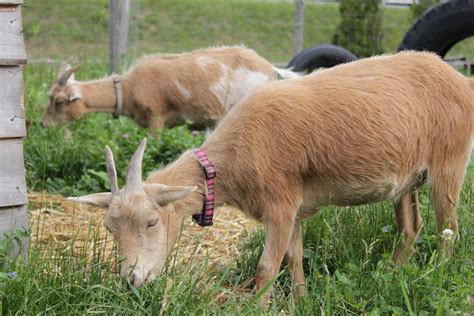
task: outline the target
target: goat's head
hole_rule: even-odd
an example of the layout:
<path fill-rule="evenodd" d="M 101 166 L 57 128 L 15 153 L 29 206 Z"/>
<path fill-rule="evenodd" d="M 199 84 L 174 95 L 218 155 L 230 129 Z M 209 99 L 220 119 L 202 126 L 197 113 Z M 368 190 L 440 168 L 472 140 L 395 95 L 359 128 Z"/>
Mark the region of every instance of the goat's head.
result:
<path fill-rule="evenodd" d="M 69 199 L 82 203 L 87 203 L 108 208 L 105 218 L 105 225 L 118 242 L 120 253 L 125 259 L 121 262 L 120 273 L 122 277 L 128 279 L 133 286 L 139 287 L 145 282 L 152 281 L 161 271 L 165 264 L 167 256 L 175 242 L 178 236 L 182 219 L 179 212 L 180 207 L 179 202 L 194 191 L 196 187 L 186 187 L 168 186 L 160 184 L 148 184 L 142 183 L 142 161 L 147 139 L 144 139 L 133 156 L 127 172 L 125 187 L 119 190 L 116 171 L 111 149 L 107 146 L 105 152 L 111 192 L 93 194 Z"/>
<path fill-rule="evenodd" d="M 56 80 L 52 87 L 48 93 L 49 101 L 47 108 L 43 112 L 41 120 L 41 124 L 44 128 L 49 125 L 56 125 L 60 123 L 64 123 L 74 121 L 80 118 L 85 111 L 85 104 L 81 99 L 81 95 L 78 87 L 74 80 L 74 73 L 81 65 L 70 66 L 68 61 L 63 62 L 59 69 Z"/>

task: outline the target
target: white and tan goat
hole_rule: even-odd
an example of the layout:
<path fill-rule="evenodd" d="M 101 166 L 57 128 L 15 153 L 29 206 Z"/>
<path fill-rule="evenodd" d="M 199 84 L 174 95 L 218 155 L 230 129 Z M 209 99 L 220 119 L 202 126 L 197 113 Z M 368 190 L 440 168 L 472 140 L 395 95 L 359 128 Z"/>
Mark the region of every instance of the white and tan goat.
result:
<path fill-rule="evenodd" d="M 270 83 L 234 107 L 202 145 L 202 149 L 217 170 L 214 186 L 215 206 L 232 205 L 264 223 L 266 230 L 264 250 L 257 267 L 256 284 L 257 291 L 277 275 L 282 260 L 286 260 L 297 293 L 304 293 L 304 283 L 300 221 L 327 205 L 350 206 L 386 200 L 393 200 L 399 232 L 403 235 L 394 253 L 394 260 L 401 264 L 412 255 L 414 241 L 422 225 L 417 203 L 417 189 L 424 181 L 430 185 L 433 195 L 438 231 L 449 229 L 458 234 L 456 208 L 473 142 L 474 97 L 474 80 L 462 76 L 436 56 L 429 53 L 403 52 L 394 55 L 369 58 L 316 73 L 299 79 Z M 108 207 L 105 223 L 117 240 L 122 254 L 128 258 L 121 265 L 121 274 L 135 286 L 154 279 L 163 268 L 167 254 L 177 238 L 183 217 L 201 212 L 207 189 L 204 172 L 194 151 L 187 151 L 174 163 L 153 173 L 142 183 L 141 162 L 146 145 L 143 141 L 132 159 L 124 188 L 119 190 L 111 152 L 107 149 L 108 171 L 113 191 L 74 198 L 78 201 Z M 452 245 L 441 238 L 441 249 L 451 255 Z"/>
<path fill-rule="evenodd" d="M 297 77 L 298 75 L 288 70 L 275 68 L 253 50 L 241 47 L 222 47 L 197 50 L 189 53 L 164 55 L 154 55 L 142 59 L 126 73 L 120 76 L 116 75 L 100 80 L 81 82 L 74 80 L 74 73 L 80 66 L 70 67 L 66 61 L 59 69 L 57 80 L 49 92 L 49 104 L 42 117 L 42 125 L 75 121 L 90 112 L 103 112 L 114 113 L 115 118 L 119 115 L 129 116 L 141 125 L 153 128 L 170 127 L 190 120 L 197 129 L 210 126 L 223 116 L 240 100 L 262 85 L 277 79 L 278 75 L 285 78 Z"/>

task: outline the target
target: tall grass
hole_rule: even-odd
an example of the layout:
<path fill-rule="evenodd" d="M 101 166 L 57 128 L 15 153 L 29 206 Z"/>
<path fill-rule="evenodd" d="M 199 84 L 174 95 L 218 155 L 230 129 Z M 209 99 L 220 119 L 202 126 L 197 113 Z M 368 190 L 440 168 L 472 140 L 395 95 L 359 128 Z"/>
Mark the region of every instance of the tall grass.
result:
<path fill-rule="evenodd" d="M 473 298 L 474 288 L 474 231 L 472 211 L 474 207 L 472 177 L 474 171 L 471 167 L 461 198 L 458 211 L 461 239 L 455 244 L 455 254 L 452 260 L 438 258 L 434 215 L 425 193 L 421 195 L 424 227 L 416 244 L 416 255 L 405 267 L 394 266 L 391 260 L 393 246 L 397 240 L 392 206 L 386 203 L 354 208 L 326 208 L 309 220 L 304 222 L 304 267 L 308 293 L 303 299 L 294 301 L 291 296 L 289 279 L 284 268 L 273 289 L 273 299 L 268 313 L 275 314 L 282 311 L 292 314 L 391 314 L 448 315 L 458 313 L 470 314 L 474 312 Z M 73 254 L 71 244 L 60 248 L 51 240 L 45 244 L 36 244 L 30 249 L 27 264 L 12 260 L 5 267 L 6 271 L 17 271 L 17 277 L 8 277 L 4 285 L 3 312 L 22 314 L 46 313 L 63 314 L 105 313 L 110 314 L 205 314 L 209 313 L 236 314 L 261 314 L 252 292 L 255 269 L 262 250 L 264 232 L 248 235 L 238 246 L 242 255 L 228 266 L 209 269 L 206 261 L 192 261 L 176 266 L 172 257 L 165 273 L 153 283 L 136 290 L 116 276 L 117 257 L 105 262 L 103 244 L 96 242 L 97 234 L 91 226 L 85 248 L 91 243 L 94 254 L 91 261 L 87 253 Z M 42 234 L 40 230 L 32 234 Z"/>

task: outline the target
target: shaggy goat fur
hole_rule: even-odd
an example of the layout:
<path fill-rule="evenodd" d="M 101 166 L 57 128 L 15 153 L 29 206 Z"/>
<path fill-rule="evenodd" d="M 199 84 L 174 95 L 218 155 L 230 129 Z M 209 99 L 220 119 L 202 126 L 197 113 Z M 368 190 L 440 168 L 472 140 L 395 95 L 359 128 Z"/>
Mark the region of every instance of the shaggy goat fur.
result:
<path fill-rule="evenodd" d="M 234 104 L 257 88 L 277 78 L 278 73 L 287 77 L 298 76 L 290 71 L 276 68 L 252 50 L 241 47 L 221 47 L 204 49 L 182 54 L 159 54 L 146 57 L 137 62 L 129 71 L 120 76 L 123 95 L 123 106 L 121 114 L 131 117 L 140 125 L 155 128 L 168 127 L 183 123 L 187 120 L 191 120 L 197 129 L 209 126 L 222 117 Z M 105 79 L 85 82 L 75 81 L 72 76 L 78 67 L 71 70 L 66 62 L 59 71 L 58 79 L 49 92 L 49 105 L 45 111 L 42 120 L 43 125 L 50 123 L 70 122 L 78 119 L 88 112 L 114 112 L 117 100 L 113 80 L 119 76 L 113 75 Z"/>
<path fill-rule="evenodd" d="M 461 75 L 432 53 L 404 52 L 393 55 L 369 58 L 315 73 L 299 79 L 270 83 L 235 106 L 210 135 L 202 147 L 216 168 L 215 197 L 217 206 L 225 204 L 237 207 L 266 225 L 266 237 L 264 249 L 257 268 L 256 285 L 258 291 L 278 273 L 281 262 L 285 257 L 298 294 L 304 293 L 300 220 L 317 212 L 320 207 L 330 205 L 349 206 L 388 200 L 394 201 L 399 233 L 404 234 L 394 253 L 394 261 L 402 263 L 412 255 L 414 241 L 421 227 L 417 196 L 417 188 L 427 180 L 432 190 L 439 233 L 448 228 L 457 234 L 456 208 L 473 141 L 474 81 Z M 206 190 L 203 171 L 194 153 L 188 150 L 173 164 L 150 175 L 138 192 L 127 193 L 127 187 L 119 192 L 81 197 L 77 201 L 111 206 L 105 220 L 117 238 L 123 255 L 129 257 L 122 267 L 124 276 L 132 270 L 131 282 L 137 286 L 154 278 L 162 269 L 164 262 L 151 259 L 150 247 L 159 248 L 160 258 L 166 257 L 166 253 L 178 234 L 182 217 L 200 213 Z M 127 228 L 133 225 L 139 226 L 157 217 L 164 223 L 155 230 L 166 231 L 166 238 L 150 237 L 155 228 L 142 234 Z M 452 244 L 441 238 L 441 249 L 451 255 Z M 143 142 L 138 151 L 144 151 Z"/>

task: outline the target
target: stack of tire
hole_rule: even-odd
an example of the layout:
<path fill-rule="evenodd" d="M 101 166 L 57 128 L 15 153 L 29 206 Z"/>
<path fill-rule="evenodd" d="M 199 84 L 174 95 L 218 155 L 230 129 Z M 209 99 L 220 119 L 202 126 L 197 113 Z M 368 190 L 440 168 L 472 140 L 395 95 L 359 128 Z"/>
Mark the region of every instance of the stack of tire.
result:
<path fill-rule="evenodd" d="M 474 36 L 474 0 L 452 0 L 440 4 L 431 8 L 426 11 L 414 22 L 405 35 L 399 47 L 399 51 L 404 50 L 431 51 L 436 53 L 443 58 L 454 45 L 468 37 Z M 327 68 L 343 63 L 351 62 L 357 59 L 357 56 L 344 48 L 333 45 L 318 45 L 306 49 L 292 58 L 287 67 L 292 69 L 293 71 L 310 73 L 315 69 L 322 67 Z"/>
<path fill-rule="evenodd" d="M 443 58 L 451 48 L 457 43 L 470 36 L 474 36 L 474 0 L 453 0 L 433 7 L 422 14 L 413 24 L 407 32 L 400 45 L 398 50 L 408 50 L 431 51 L 436 53 Z"/>
<path fill-rule="evenodd" d="M 288 65 L 287 68 L 297 72 L 305 72 L 309 73 L 318 68 L 329 68 L 341 64 L 357 60 L 357 56 L 346 49 L 335 45 L 325 44 L 326 45 L 321 45 L 310 47 L 295 55 Z"/>

